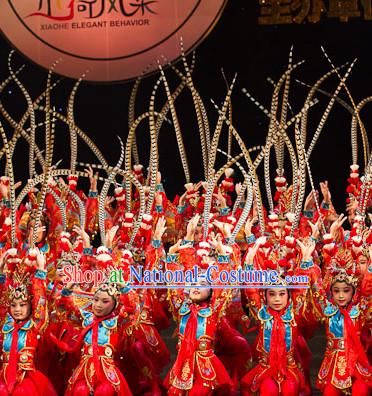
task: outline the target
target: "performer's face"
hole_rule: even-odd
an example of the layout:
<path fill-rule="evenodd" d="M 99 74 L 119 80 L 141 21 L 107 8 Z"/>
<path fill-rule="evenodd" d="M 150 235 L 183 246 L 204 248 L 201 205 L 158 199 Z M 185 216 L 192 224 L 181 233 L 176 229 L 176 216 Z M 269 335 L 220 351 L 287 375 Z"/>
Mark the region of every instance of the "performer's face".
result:
<path fill-rule="evenodd" d="M 286 307 L 286 306 L 288 302 L 288 293 L 287 289 L 283 288 L 284 289 L 276 288 L 274 289 L 269 289 L 266 291 L 266 295 L 267 303 L 270 308 L 274 310 L 279 311 Z"/>
<path fill-rule="evenodd" d="M 364 255 L 360 255 L 357 261 L 359 265 L 361 274 L 363 275 L 367 272 L 368 266 L 368 260 L 366 256 Z"/>
<path fill-rule="evenodd" d="M 354 292 L 354 290 L 352 286 L 347 284 L 346 282 L 335 282 L 332 286 L 331 290 L 332 294 L 333 300 L 337 305 L 341 307 L 345 307 L 349 304 L 352 299 Z"/>
<path fill-rule="evenodd" d="M 68 262 L 62 262 L 57 265 L 56 274 L 56 281 L 62 283 L 64 282 L 64 279 L 66 279 L 66 274 L 64 270 L 64 267 L 72 265 Z"/>
<path fill-rule="evenodd" d="M 105 316 L 111 313 L 113 310 L 115 306 L 115 302 L 113 298 L 108 293 L 103 291 L 98 291 L 94 296 L 93 304 L 92 305 L 92 309 L 95 316 L 100 317 Z"/>
<path fill-rule="evenodd" d="M 190 292 L 189 296 L 192 301 L 192 302 L 197 303 L 203 302 L 209 298 L 211 294 L 211 290 L 210 285 L 206 282 L 201 282 L 197 285 L 200 287 L 190 288 Z"/>
<path fill-rule="evenodd" d="M 350 209 L 347 213 L 348 213 L 347 218 L 348 216 L 348 221 L 351 227 L 353 225 L 355 218 L 356 213 L 354 209 Z"/>
<path fill-rule="evenodd" d="M 13 299 L 10 305 L 10 313 L 14 320 L 17 321 L 23 321 L 27 319 L 30 316 L 31 312 L 31 305 L 29 301 L 24 301 L 20 299 Z"/>
<path fill-rule="evenodd" d="M 197 226 L 195 230 L 194 237 L 194 241 L 195 243 L 199 243 L 202 237 L 202 228 L 201 226 Z"/>

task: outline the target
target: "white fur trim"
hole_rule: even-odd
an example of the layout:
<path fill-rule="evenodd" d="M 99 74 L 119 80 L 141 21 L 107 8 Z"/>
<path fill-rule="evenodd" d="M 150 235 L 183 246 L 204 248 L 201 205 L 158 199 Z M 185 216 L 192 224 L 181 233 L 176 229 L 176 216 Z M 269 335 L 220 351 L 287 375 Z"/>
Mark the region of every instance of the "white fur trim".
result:
<path fill-rule="evenodd" d="M 106 253 L 102 253 L 97 256 L 96 255 L 96 260 L 100 262 L 106 263 L 107 262 L 112 261 L 112 259 L 111 255 L 110 255 Z"/>
<path fill-rule="evenodd" d="M 227 178 L 231 178 L 234 173 L 234 172 L 233 168 L 227 168 L 225 171 L 225 175 Z"/>
<path fill-rule="evenodd" d="M 202 256 L 200 257 L 207 256 L 209 255 L 209 250 L 205 249 L 197 249 L 196 253 L 197 255 L 198 256 Z"/>
<path fill-rule="evenodd" d="M 286 217 L 290 223 L 294 223 L 293 222 L 295 218 L 295 214 L 290 212 L 289 211 L 286 215 Z"/>
<path fill-rule="evenodd" d="M 17 249 L 15 248 L 11 248 L 6 251 L 7 255 L 13 256 L 17 256 Z"/>
<path fill-rule="evenodd" d="M 200 242 L 199 241 L 199 246 L 202 248 L 206 249 L 210 249 L 211 247 L 209 243 L 204 241 Z"/>

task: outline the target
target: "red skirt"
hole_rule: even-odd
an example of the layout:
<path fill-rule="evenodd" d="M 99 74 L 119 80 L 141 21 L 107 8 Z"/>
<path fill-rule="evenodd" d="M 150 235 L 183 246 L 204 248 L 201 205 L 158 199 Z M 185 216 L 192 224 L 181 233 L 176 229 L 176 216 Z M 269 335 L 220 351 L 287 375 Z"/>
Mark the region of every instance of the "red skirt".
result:
<path fill-rule="evenodd" d="M 27 389 L 27 396 L 57 396 L 57 393 L 54 388 L 52 384 L 46 376 L 41 372 L 37 370 L 33 371 L 27 371 L 24 376 L 21 382 L 16 383 L 14 389 L 22 385 L 27 380 L 32 382 L 32 386 L 28 381 L 26 388 L 26 382 L 23 386 Z M 4 376 L 1 372 L 1 381 L 5 385 L 3 381 Z"/>
<path fill-rule="evenodd" d="M 287 367 L 283 376 L 279 380 L 278 375 L 278 371 L 267 366 L 259 364 L 248 372 L 243 378 L 241 382 L 242 388 L 251 390 L 251 392 L 257 392 L 259 389 L 262 382 L 267 378 L 271 378 L 277 382 L 278 384 L 285 380 L 289 380 L 293 381 L 299 385 L 300 390 L 304 388 L 305 384 L 305 380 L 304 376 L 302 372 L 297 366 L 291 367 Z"/>
<path fill-rule="evenodd" d="M 64 396 L 73 396 L 75 385 L 82 380 L 86 382 L 89 388 L 89 384 L 94 389 L 101 383 L 110 383 L 115 390 L 117 396 L 132 396 L 132 393 L 125 378 L 118 368 L 114 365 L 113 360 L 104 357 L 100 357 L 100 369 L 98 373 L 94 370 L 94 364 L 92 356 L 83 355 L 78 367 L 75 370 L 69 381 L 69 386 Z"/>
<path fill-rule="evenodd" d="M 195 356 L 196 361 L 194 367 L 194 378 L 193 385 L 202 385 L 207 386 L 217 392 L 219 388 L 229 389 L 233 387 L 232 381 L 226 369 L 220 359 L 216 356 L 211 349 L 202 355 L 199 352 L 195 353 L 196 357 Z M 164 385 L 168 390 L 173 385 L 172 368 L 164 380 Z"/>

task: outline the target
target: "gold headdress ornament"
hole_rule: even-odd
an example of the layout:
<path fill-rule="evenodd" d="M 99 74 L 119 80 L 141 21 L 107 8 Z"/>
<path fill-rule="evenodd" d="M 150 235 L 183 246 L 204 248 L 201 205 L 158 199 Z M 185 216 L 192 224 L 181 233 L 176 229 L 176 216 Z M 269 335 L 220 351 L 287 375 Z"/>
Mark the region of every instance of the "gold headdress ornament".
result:
<path fill-rule="evenodd" d="M 10 285 L 9 287 L 8 300 L 9 301 L 11 301 L 15 299 L 20 299 L 23 301 L 27 301 L 32 297 L 29 293 L 26 285 L 25 284 L 21 284 L 19 285 L 14 287 Z"/>
<path fill-rule="evenodd" d="M 101 283 L 95 292 L 95 294 L 99 292 L 105 292 L 110 296 L 114 298 L 116 302 L 118 302 L 120 297 L 120 288 L 118 284 L 116 283 L 108 283 L 104 282 L 106 283 Z"/>
<path fill-rule="evenodd" d="M 337 270 L 337 272 L 333 272 L 333 278 L 332 276 L 331 286 L 337 282 L 344 282 L 352 286 L 356 289 L 359 283 L 359 277 L 354 274 L 356 273 L 350 272 L 349 272 L 343 268 Z"/>
<path fill-rule="evenodd" d="M 79 266 L 80 254 L 76 252 L 63 252 L 59 259 L 57 261 L 57 266 L 60 264 L 64 263 L 69 264 L 73 266 Z"/>
<path fill-rule="evenodd" d="M 357 268 L 354 261 L 351 251 L 347 249 L 344 249 L 337 252 L 331 263 L 330 271 L 331 275 L 330 286 L 337 282 L 344 282 L 356 288 L 360 280 L 357 272 Z"/>
<path fill-rule="evenodd" d="M 8 301 L 12 301 L 14 299 L 20 299 L 23 301 L 27 301 L 31 299 L 32 295 L 29 289 L 31 285 L 31 274 L 36 263 L 37 251 L 34 249 L 30 249 L 27 255 L 20 261 L 20 257 L 16 253 L 15 249 L 8 249 L 9 257 L 8 261 L 11 261 L 7 264 L 12 264 L 12 268 L 9 268 L 11 275 L 11 283 L 9 284 L 8 295 Z M 14 264 L 16 265 L 14 268 Z"/>

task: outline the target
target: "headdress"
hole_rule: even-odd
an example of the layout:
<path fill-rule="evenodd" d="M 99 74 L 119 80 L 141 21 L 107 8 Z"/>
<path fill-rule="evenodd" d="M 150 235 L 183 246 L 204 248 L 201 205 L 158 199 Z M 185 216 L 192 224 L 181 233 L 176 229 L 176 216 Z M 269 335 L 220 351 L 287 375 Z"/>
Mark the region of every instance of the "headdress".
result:
<path fill-rule="evenodd" d="M 36 270 L 36 265 L 37 249 L 30 249 L 25 257 L 21 258 L 16 249 L 13 248 L 8 250 L 6 259 L 7 265 L 7 271 L 9 272 L 8 295 L 8 300 L 9 302 L 15 299 L 22 299 L 22 301 L 28 301 L 32 297 L 31 286 L 31 274 Z"/>
<path fill-rule="evenodd" d="M 26 285 L 24 284 L 20 284 L 15 286 L 9 285 L 9 291 L 8 298 L 9 296 L 9 301 L 11 301 L 15 299 L 20 299 L 23 301 L 27 301 L 29 300 L 31 296 Z"/>
<path fill-rule="evenodd" d="M 71 174 L 67 176 L 69 188 L 73 191 L 75 191 L 77 186 L 78 178 L 78 176 L 73 174 Z"/>
<path fill-rule="evenodd" d="M 221 188 L 226 192 L 233 192 L 234 190 L 234 182 L 233 178 L 234 170 L 231 168 L 227 168 L 225 171 L 225 177 L 222 181 L 221 184 Z"/>
<path fill-rule="evenodd" d="M 69 264 L 72 266 L 78 266 L 79 264 L 80 257 L 79 253 L 75 252 L 63 252 L 57 261 L 57 266 L 60 264 L 64 263 L 65 264 Z"/>
<path fill-rule="evenodd" d="M 133 172 L 137 180 L 142 184 L 144 184 L 144 178 L 143 169 L 143 165 L 139 164 L 133 166 Z"/>
<path fill-rule="evenodd" d="M 331 286 L 337 282 L 345 282 L 357 289 L 358 284 L 360 280 L 360 274 L 355 262 L 352 254 L 350 250 L 343 248 L 339 248 L 336 252 L 332 258 L 330 264 L 329 271 L 330 277 L 329 282 L 329 286 Z"/>
<path fill-rule="evenodd" d="M 102 246 L 97 249 L 97 253 L 95 257 L 96 258 L 96 262 L 97 268 L 101 270 L 105 270 L 111 267 L 113 267 L 113 259 L 109 251 L 105 246 Z"/>
<path fill-rule="evenodd" d="M 331 286 L 337 282 L 344 282 L 352 286 L 356 289 L 359 283 L 359 277 L 350 269 L 341 268 L 337 268 L 332 271 L 332 277 Z"/>
<path fill-rule="evenodd" d="M 115 194 L 115 198 L 119 205 L 120 204 L 125 204 L 125 188 L 121 186 L 117 187 L 116 187 L 114 192 Z"/>
<path fill-rule="evenodd" d="M 113 283 L 103 282 L 105 283 L 101 283 L 95 292 L 96 293 L 101 292 L 105 292 L 110 296 L 114 298 L 116 302 L 118 302 L 120 297 L 120 292 L 119 287 L 117 283 Z"/>

